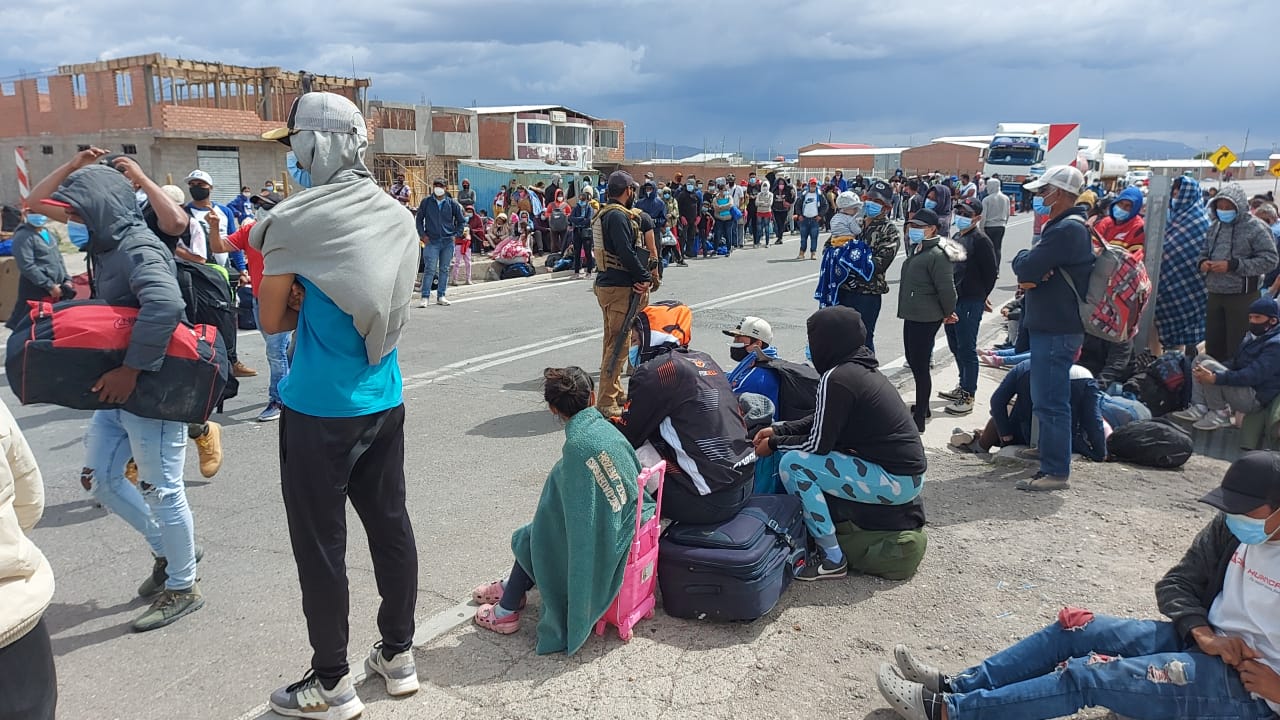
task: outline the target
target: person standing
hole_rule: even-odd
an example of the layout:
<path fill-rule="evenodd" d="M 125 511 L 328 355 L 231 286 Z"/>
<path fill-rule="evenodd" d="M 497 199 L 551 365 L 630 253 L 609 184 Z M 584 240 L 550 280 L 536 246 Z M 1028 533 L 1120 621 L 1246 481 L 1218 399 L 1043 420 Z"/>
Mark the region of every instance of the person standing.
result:
<path fill-rule="evenodd" d="M 1053 166 L 1038 179 L 1023 186 L 1033 194 L 1033 209 L 1038 216 L 1050 218 L 1043 227 L 1040 240 L 1013 258 L 1012 265 L 1021 289 L 1025 290 L 1022 326 L 1029 332 L 1031 355 L 1031 394 L 1035 417 L 1039 423 L 1040 470 L 1030 478 L 1018 481 L 1016 488 L 1031 491 L 1068 490 L 1071 458 L 1072 416 L 1070 401 L 1070 369 L 1082 347 L 1083 329 L 1079 311 L 1079 296 L 1073 288 L 1087 288 L 1094 259 L 1089 231 L 1085 223 L 1086 210 L 1075 203 L 1086 182 L 1079 170 L 1070 166 Z"/>
<path fill-rule="evenodd" d="M 446 195 L 446 180 L 441 177 L 433 181 L 432 196 L 423 200 L 419 207 L 416 217 L 417 228 L 423 247 L 424 274 L 422 279 L 420 308 L 430 307 L 429 299 L 433 278 L 437 284 L 437 304 L 443 306 L 452 304 L 446 297 L 449 274 L 455 243 L 467 226 L 461 204 Z"/>
<path fill-rule="evenodd" d="M 43 616 L 51 601 L 55 584 L 53 572 L 46 558 L 27 536 L 39 521 L 45 508 L 43 480 L 34 455 L 7 406 L 0 402 L 0 441 L 4 461 L 0 463 L 0 717 L 15 720 L 54 720 L 57 700 L 56 672 L 49 632 Z"/>
<path fill-rule="evenodd" d="M 572 230 L 573 271 L 577 280 L 590 276 L 595 270 L 593 223 L 595 216 L 595 211 L 591 203 L 590 184 L 585 183 L 577 196 L 575 205 L 569 219 Z"/>
<path fill-rule="evenodd" d="M 647 253 L 639 224 L 629 210 L 635 199 L 632 177 L 624 171 L 616 171 L 609 176 L 606 188 L 607 203 L 599 213 L 604 264 L 598 271 L 594 291 L 603 314 L 604 333 L 597 409 L 608 418 L 620 417 L 626 400 L 620 377 L 627 357 L 616 351 L 618 338 L 629 332 L 628 323 L 634 319 L 634 312 L 647 306 L 649 294 L 654 277 L 643 258 Z"/>
<path fill-rule="evenodd" d="M 987 192 L 986 196 L 982 201 L 982 223 L 981 230 L 990 240 L 994 250 L 998 269 L 1002 258 L 1002 244 L 1010 213 L 1010 198 L 1003 193 L 1000 181 L 994 178 L 987 181 L 986 188 Z"/>
<path fill-rule="evenodd" d="M 1277 266 L 1277 251 L 1275 242 L 1268 225 L 1249 213 L 1245 193 L 1239 184 L 1229 182 L 1221 188 L 1210 204 L 1211 224 L 1199 258 L 1199 271 L 1204 274 L 1207 292 L 1205 353 L 1224 363 L 1234 355 L 1236 342 L 1248 331 L 1247 315 L 1250 304 L 1259 297 L 1263 276 Z"/>
<path fill-rule="evenodd" d="M 679 214 L 679 241 L 683 246 L 683 255 L 688 258 L 696 258 L 701 255 L 699 246 L 700 242 L 697 227 L 700 211 L 700 201 L 694 178 L 690 176 L 676 194 L 675 198 Z"/>
<path fill-rule="evenodd" d="M 898 299 L 898 317 L 903 320 L 903 339 L 905 358 L 915 380 L 915 402 L 910 409 L 918 432 L 924 433 L 927 416 L 931 415 L 928 404 L 932 393 L 930 362 L 936 334 L 942 323 L 956 323 L 957 292 L 953 276 L 952 260 L 941 246 L 942 238 L 939 234 L 938 217 L 931 209 L 921 209 L 908 223 L 908 241 L 915 249 L 903 263 Z"/>
<path fill-rule="evenodd" d="M 797 198 L 793 213 L 800 230 L 800 249 L 797 259 L 804 259 L 807 247 L 810 260 L 815 260 L 817 256 L 816 252 L 819 230 L 819 219 L 826 214 L 828 207 L 828 202 L 818 186 L 817 178 L 809 178 L 807 189 L 802 191 Z"/>
<path fill-rule="evenodd" d="M 1154 312 L 1156 333 L 1152 333 L 1152 349 L 1155 356 L 1170 351 L 1182 351 L 1189 346 L 1197 346 L 1205 339 L 1206 299 L 1205 278 L 1197 267 L 1211 222 L 1204 206 L 1199 183 L 1193 178 L 1180 176 L 1173 181 L 1170 209 L 1167 223 Z"/>
<path fill-rule="evenodd" d="M 471 186 L 469 179 L 464 178 L 461 182 L 461 187 L 458 194 L 457 201 L 464 209 L 468 207 L 474 208 L 477 201 L 476 192 Z"/>
<path fill-rule="evenodd" d="M 414 220 L 376 184 L 364 161 L 368 145 L 366 122 L 357 107 L 342 95 L 316 91 L 298 97 L 289 116 L 290 126 L 263 135 L 287 144 L 312 177 L 313 188 L 283 201 L 251 229 L 250 243 L 265 256 L 259 314 L 266 333 L 295 332 L 291 370 L 279 388 L 285 408 L 280 420 L 279 451 L 282 494 L 312 653 L 309 671 L 298 681 L 273 691 L 268 704 L 279 715 L 330 720 L 350 720 L 364 711 L 348 664 L 349 598 L 346 567 L 347 501 L 354 507 L 367 536 L 380 607 L 377 620 L 380 637 L 363 663 L 368 676 L 381 676 L 391 696 L 413 694 L 419 686 L 412 650 L 418 581 L 417 547 L 405 500 L 403 388 L 396 347 L 410 315 L 418 242 Z"/>
<path fill-rule="evenodd" d="M 405 207 L 409 207 L 411 199 L 411 191 L 409 186 L 407 185 L 405 175 L 398 171 L 394 176 L 394 181 L 387 191 L 398 203 Z"/>
<path fill-rule="evenodd" d="M 20 320 L 31 312 L 27 301 L 46 301 L 57 302 L 75 298 L 75 291 L 70 281 L 57 240 L 46 227 L 48 217 L 41 214 L 28 212 L 25 220 L 15 231 L 12 237 L 12 252 L 19 274 L 18 291 L 12 314 L 5 325 L 13 330 Z"/>
<path fill-rule="evenodd" d="M 196 169 L 187 176 L 188 190 L 193 201 L 185 206 L 186 211 L 201 228 L 207 244 L 205 248 L 192 247 L 188 249 L 195 254 L 195 261 L 209 263 L 222 268 L 230 268 L 238 271 L 238 278 L 233 282 L 229 274 L 228 280 L 233 303 L 236 296 L 236 288 L 240 281 L 247 281 L 247 266 L 243 253 L 231 251 L 223 239 L 238 228 L 233 214 L 224 206 L 212 202 L 211 195 L 213 186 L 212 177 L 204 171 Z M 236 337 L 223 334 L 231 368 L 236 377 L 254 377 L 259 373 L 238 359 Z"/>
<path fill-rule="evenodd" d="M 882 307 L 883 296 L 889 292 L 887 273 L 896 258 L 902 236 L 890 216 L 891 189 L 882 181 L 873 181 L 863 200 L 862 212 L 864 217 L 860 238 L 871 250 L 874 269 L 870 278 L 866 280 L 851 272 L 849 278 L 840 288 L 837 295 L 839 304 L 857 310 L 861 317 L 866 333 L 866 346 L 873 354 L 875 350 L 874 336 L 877 323 Z"/>
<path fill-rule="evenodd" d="M 795 194 L 793 188 L 783 179 L 778 179 L 773 197 L 772 209 L 776 234 L 775 245 L 781 245 L 788 220 L 790 210 L 795 200 Z"/>
<path fill-rule="evenodd" d="M 957 231 L 950 244 L 959 246 L 965 257 L 954 262 L 953 273 L 957 292 L 956 315 L 957 321 L 946 326 L 945 330 L 951 352 L 955 358 L 959 374 L 959 385 L 952 391 L 939 393 L 939 397 L 951 401 L 944 410 L 950 415 L 966 415 L 972 412 L 977 388 L 979 363 L 977 353 L 977 340 L 982 318 L 988 307 L 988 298 L 997 281 L 997 263 L 993 244 L 980 228 L 982 219 L 982 203 L 972 199 L 958 202 L 954 211 L 954 223 Z"/>

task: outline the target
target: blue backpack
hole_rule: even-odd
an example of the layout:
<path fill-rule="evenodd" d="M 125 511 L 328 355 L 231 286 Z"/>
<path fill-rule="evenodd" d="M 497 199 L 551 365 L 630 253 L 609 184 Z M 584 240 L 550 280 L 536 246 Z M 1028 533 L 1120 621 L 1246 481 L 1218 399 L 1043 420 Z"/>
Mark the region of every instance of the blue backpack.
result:
<path fill-rule="evenodd" d="M 507 279 L 529 277 L 533 276 L 535 272 L 534 268 L 530 265 L 526 263 L 516 263 L 505 267 L 501 272 L 500 279 Z"/>

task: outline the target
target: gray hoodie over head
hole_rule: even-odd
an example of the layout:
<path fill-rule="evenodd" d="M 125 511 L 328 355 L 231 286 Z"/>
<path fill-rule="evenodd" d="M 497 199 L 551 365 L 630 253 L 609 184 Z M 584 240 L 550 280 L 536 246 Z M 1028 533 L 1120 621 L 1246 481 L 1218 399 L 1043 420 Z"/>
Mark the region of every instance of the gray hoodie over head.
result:
<path fill-rule="evenodd" d="M 1224 185 L 1211 203 L 1209 214 L 1211 223 L 1199 260 L 1227 261 L 1230 269 L 1225 273 L 1209 273 L 1204 277 L 1207 292 L 1219 294 L 1241 294 L 1258 292 L 1262 276 L 1276 268 L 1278 256 L 1275 242 L 1268 224 L 1250 214 L 1245 192 L 1237 182 Z M 1219 199 L 1225 199 L 1234 204 L 1238 214 L 1231 223 L 1221 222 L 1211 206 Z"/>

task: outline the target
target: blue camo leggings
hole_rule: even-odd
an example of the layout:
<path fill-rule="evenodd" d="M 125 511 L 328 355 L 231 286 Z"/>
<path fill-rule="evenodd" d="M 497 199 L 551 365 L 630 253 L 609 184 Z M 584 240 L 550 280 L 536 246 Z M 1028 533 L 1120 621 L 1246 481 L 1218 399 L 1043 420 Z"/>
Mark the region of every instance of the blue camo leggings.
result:
<path fill-rule="evenodd" d="M 835 531 L 825 494 L 829 494 L 856 502 L 871 504 L 898 505 L 909 503 L 921 493 L 924 475 L 904 476 L 892 474 L 875 464 L 857 457 L 836 452 L 823 455 L 792 451 L 784 454 L 780 462 L 779 476 L 786 490 L 800 499 L 805 510 L 805 522 L 812 536 L 818 538 L 834 535 Z"/>

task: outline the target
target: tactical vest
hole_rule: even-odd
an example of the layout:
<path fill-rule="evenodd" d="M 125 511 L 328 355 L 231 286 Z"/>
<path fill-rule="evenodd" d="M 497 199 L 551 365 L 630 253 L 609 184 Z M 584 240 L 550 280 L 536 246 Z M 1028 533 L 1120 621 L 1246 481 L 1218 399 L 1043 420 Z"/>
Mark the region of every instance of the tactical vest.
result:
<path fill-rule="evenodd" d="M 638 251 L 646 248 L 638 217 L 638 211 L 633 211 L 618 203 L 610 202 L 601 209 L 597 216 L 601 223 L 601 231 L 603 232 L 603 219 L 606 214 L 612 212 L 621 212 L 625 214 L 631 225 L 634 238 L 633 247 Z M 597 236 L 599 240 L 595 245 L 596 261 L 598 268 L 602 270 L 627 270 L 618 257 L 606 250 L 603 234 Z"/>

